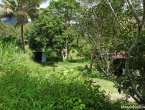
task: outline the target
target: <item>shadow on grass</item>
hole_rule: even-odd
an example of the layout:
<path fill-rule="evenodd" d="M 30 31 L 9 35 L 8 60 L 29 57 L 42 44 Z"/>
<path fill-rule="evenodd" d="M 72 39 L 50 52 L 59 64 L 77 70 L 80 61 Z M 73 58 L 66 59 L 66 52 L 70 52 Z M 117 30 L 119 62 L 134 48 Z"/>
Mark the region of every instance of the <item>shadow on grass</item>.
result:
<path fill-rule="evenodd" d="M 84 66 L 79 66 L 75 67 L 76 70 L 83 73 L 83 76 L 91 78 L 97 78 L 106 80 L 111 81 L 111 79 L 107 76 L 103 75 L 105 74 L 101 72 L 94 69 L 90 70 L 88 68 L 87 72 L 84 72 Z"/>
<path fill-rule="evenodd" d="M 49 62 L 40 63 L 42 67 L 43 66 L 48 66 L 52 67 L 56 67 L 58 66 L 54 64 L 57 62 L 51 61 L 47 61 Z"/>
<path fill-rule="evenodd" d="M 84 68 L 83 66 L 77 66 L 74 68 L 78 71 L 83 72 Z"/>
<path fill-rule="evenodd" d="M 55 61 L 51 61 L 43 62 L 33 61 L 36 63 L 42 66 L 43 67 L 47 66 L 52 67 L 56 67 L 58 66 L 54 64 L 57 63 Z"/>
<path fill-rule="evenodd" d="M 67 61 L 71 63 L 82 63 L 88 61 L 84 59 L 68 59 Z"/>
<path fill-rule="evenodd" d="M 41 62 L 35 62 L 37 63 L 44 67 L 44 66 L 57 67 L 59 65 L 63 66 L 64 64 L 64 67 L 68 67 L 75 66 L 75 64 L 77 69 L 78 67 L 78 70 L 83 70 L 84 66 L 82 67 L 76 65 L 83 65 L 81 64 L 88 62 L 85 60 L 72 60 L 60 61 L 62 60 L 56 61 L 50 60 L 48 61 L 43 63 Z M 82 69 L 79 69 L 80 68 Z"/>

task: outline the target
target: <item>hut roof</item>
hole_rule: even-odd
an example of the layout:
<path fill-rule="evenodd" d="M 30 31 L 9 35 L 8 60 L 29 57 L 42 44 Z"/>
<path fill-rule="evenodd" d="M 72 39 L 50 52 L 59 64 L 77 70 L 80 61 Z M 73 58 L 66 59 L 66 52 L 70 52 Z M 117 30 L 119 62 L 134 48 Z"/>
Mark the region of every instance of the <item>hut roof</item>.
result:
<path fill-rule="evenodd" d="M 112 59 L 116 59 L 125 58 L 125 51 L 122 50 L 118 52 L 112 56 Z"/>

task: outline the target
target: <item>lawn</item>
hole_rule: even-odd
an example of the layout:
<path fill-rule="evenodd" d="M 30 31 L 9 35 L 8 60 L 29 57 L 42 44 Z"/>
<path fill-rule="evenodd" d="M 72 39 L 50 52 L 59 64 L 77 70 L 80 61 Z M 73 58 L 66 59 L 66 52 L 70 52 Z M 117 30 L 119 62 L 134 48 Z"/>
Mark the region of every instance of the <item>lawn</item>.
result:
<path fill-rule="evenodd" d="M 100 78 L 101 74 L 102 73 L 100 73 L 94 69 L 93 70 L 91 73 L 84 74 L 83 71 L 83 69 L 85 65 L 89 65 L 89 61 L 87 61 L 81 62 L 83 61 L 77 62 L 72 62 L 67 61 L 63 62 L 58 62 L 53 64 L 53 67 L 52 65 L 48 65 L 44 64 L 46 65 L 41 67 L 41 68 L 50 71 L 48 72 L 54 74 L 59 73 L 64 73 L 61 75 L 64 75 L 68 73 L 72 75 L 72 76 L 76 74 L 76 73 L 82 76 L 82 78 L 89 79 L 87 80 L 92 80 L 92 81 L 94 85 L 98 85 L 102 88 L 99 89 L 105 91 L 106 94 L 110 94 L 111 95 L 111 99 L 113 100 L 117 100 L 119 97 L 123 97 L 126 95 L 122 93 L 123 94 L 119 94 L 117 88 L 113 87 L 114 85 L 114 83 L 108 80 L 104 79 L 101 76 Z M 49 75 L 46 76 L 49 77 Z"/>
<path fill-rule="evenodd" d="M 101 86 L 101 90 L 105 90 L 107 94 L 110 93 L 118 93 L 117 89 L 114 87 L 112 86 L 114 86 L 113 82 L 112 82 L 108 80 L 102 79 L 99 77 L 100 73 L 94 69 L 92 72 L 93 73 L 88 73 L 88 75 L 85 74 L 84 76 L 83 69 L 85 65 L 89 65 L 89 61 L 79 62 L 71 63 L 73 62 L 66 61 L 64 62 L 60 62 L 54 63 L 54 66 L 50 65 L 52 66 L 48 65 L 42 66 L 43 69 L 47 69 L 51 71 L 49 72 L 56 72 L 54 73 L 59 72 L 69 72 L 73 70 L 74 74 L 73 72 L 74 75 L 77 71 L 77 74 L 79 71 L 79 74 L 86 78 L 88 78 L 92 80 L 94 80 L 97 82 L 93 84 L 95 84 L 95 85 L 99 84 Z M 93 75 L 97 77 L 93 78 L 92 77 Z"/>

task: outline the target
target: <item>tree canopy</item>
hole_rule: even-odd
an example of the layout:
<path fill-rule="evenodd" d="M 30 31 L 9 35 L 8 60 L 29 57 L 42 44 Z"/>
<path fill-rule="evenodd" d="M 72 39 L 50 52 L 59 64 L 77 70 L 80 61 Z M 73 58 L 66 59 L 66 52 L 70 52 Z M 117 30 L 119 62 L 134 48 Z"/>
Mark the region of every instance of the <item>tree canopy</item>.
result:
<path fill-rule="evenodd" d="M 76 12 L 76 11 L 79 7 L 79 3 L 74 0 L 73 1 L 71 0 L 66 1 L 62 0 L 57 0 L 59 1 L 54 1 L 50 2 L 50 6 L 43 11 L 39 18 L 33 26 L 29 36 L 30 36 L 30 40 L 29 44 L 31 49 L 37 51 L 43 51 L 52 50 L 55 52 L 60 56 L 61 52 L 65 49 L 65 51 L 68 47 L 68 44 L 73 40 L 72 36 L 68 32 L 69 26 L 70 28 L 73 24 Z"/>

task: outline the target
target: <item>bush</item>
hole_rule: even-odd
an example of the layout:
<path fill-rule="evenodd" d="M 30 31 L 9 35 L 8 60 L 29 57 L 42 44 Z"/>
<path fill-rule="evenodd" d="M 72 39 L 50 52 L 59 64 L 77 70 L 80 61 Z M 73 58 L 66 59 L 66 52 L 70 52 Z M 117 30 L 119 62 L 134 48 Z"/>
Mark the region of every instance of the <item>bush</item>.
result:
<path fill-rule="evenodd" d="M 0 45 L 0 63 L 1 61 L 0 70 L 0 109 L 3 110 L 20 110 L 24 109 L 29 110 L 40 110 L 38 109 L 45 110 L 115 110 L 120 109 L 119 103 L 116 104 L 111 102 L 108 95 L 107 94 L 106 96 L 104 91 L 100 91 L 100 86 L 98 85 L 92 85 L 91 81 L 89 81 L 80 76 L 79 73 L 80 72 L 76 73 L 74 69 L 70 69 L 69 71 L 60 71 L 60 72 L 56 74 L 52 74 L 48 73 L 45 69 L 37 68 L 35 65 L 31 66 L 29 57 L 25 54 L 25 55 L 18 49 L 14 46 L 14 45 L 11 44 L 7 45 Z"/>
<path fill-rule="evenodd" d="M 23 73 L 23 74 L 27 73 L 28 70 L 30 70 L 28 63 L 29 65 L 29 57 L 27 55 L 23 54 L 23 53 L 20 48 L 13 44 L 9 43 L 10 44 L 1 44 L 0 47 L 0 63 L 1 61 L 0 68 L 0 74 L 4 74 L 17 73 Z"/>
<path fill-rule="evenodd" d="M 47 109 L 52 110 L 56 109 L 57 110 L 89 110 L 87 109 L 94 110 L 101 109 L 108 110 L 113 109 L 110 102 L 109 97 L 104 94 L 104 92 L 99 90 L 100 88 L 98 85 L 94 86 L 91 83 L 91 81 L 85 81 L 85 82 L 78 80 L 75 78 L 68 79 L 67 77 L 61 77 L 51 76 L 51 80 L 47 79 L 43 79 L 39 80 L 35 78 L 31 78 L 27 75 L 21 74 L 10 74 L 7 76 L 2 76 L 0 80 L 0 100 L 1 104 L 0 105 L 0 109 L 9 109 L 13 110 L 18 109 L 40 109 L 45 110 Z"/>

